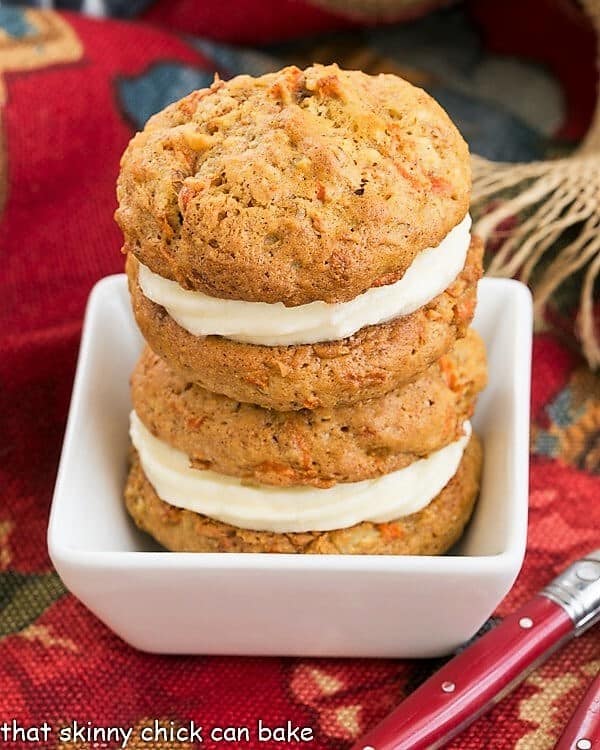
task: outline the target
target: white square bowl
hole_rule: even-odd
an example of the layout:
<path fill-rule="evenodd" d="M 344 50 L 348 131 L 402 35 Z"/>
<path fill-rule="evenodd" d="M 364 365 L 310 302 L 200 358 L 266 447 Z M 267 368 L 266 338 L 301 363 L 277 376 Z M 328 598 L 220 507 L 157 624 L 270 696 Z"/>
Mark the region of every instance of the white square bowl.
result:
<path fill-rule="evenodd" d="M 484 474 L 480 498 L 473 518 L 459 546 L 443 557 L 173 553 L 162 551 L 151 539 L 138 531 L 127 516 L 122 499 L 128 447 L 129 376 L 143 343 L 131 313 L 124 274 L 104 278 L 94 287 L 88 303 L 69 417 L 47 535 L 51 558 L 63 582 L 93 613 L 127 642 L 142 650 L 165 653 L 397 657 L 432 657 L 452 651 L 477 631 L 511 587 L 523 561 L 526 539 L 528 492 L 528 448 L 532 307 L 528 289 L 517 281 L 482 279 L 474 325 L 487 343 L 490 383 L 480 399 L 472 425 L 484 441 Z"/>

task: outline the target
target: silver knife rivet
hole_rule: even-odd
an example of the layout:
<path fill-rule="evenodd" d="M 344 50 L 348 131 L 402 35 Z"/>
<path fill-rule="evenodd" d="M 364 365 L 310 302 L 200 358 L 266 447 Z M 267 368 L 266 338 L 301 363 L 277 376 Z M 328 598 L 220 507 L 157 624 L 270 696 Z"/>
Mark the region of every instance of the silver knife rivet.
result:
<path fill-rule="evenodd" d="M 441 687 L 443 692 L 447 693 L 451 693 L 455 691 L 456 685 L 455 687 L 455 683 L 448 681 L 442 683 Z"/>
<path fill-rule="evenodd" d="M 600 563 L 592 561 L 586 561 L 581 563 L 577 566 L 576 573 L 577 578 L 585 582 L 593 582 L 600 579 Z"/>
<path fill-rule="evenodd" d="M 592 743 L 589 739 L 585 738 L 584 738 L 577 740 L 576 746 L 577 750 L 592 750 Z"/>
<path fill-rule="evenodd" d="M 533 620 L 528 617 L 524 617 L 519 620 L 519 626 L 524 629 L 530 629 L 533 625 Z"/>

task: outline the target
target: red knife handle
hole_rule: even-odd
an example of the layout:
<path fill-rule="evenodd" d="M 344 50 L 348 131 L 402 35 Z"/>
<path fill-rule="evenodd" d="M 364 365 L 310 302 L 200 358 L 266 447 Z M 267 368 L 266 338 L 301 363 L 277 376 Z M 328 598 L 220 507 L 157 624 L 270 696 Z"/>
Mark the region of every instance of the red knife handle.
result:
<path fill-rule="evenodd" d="M 442 746 L 513 689 L 523 678 L 574 633 L 574 622 L 563 608 L 544 596 L 537 595 L 523 607 L 457 655 L 401 703 L 399 707 L 355 745 L 352 750 L 429 750 Z"/>
<path fill-rule="evenodd" d="M 554 750 L 593 750 L 600 750 L 600 673 L 593 681 L 566 727 Z"/>

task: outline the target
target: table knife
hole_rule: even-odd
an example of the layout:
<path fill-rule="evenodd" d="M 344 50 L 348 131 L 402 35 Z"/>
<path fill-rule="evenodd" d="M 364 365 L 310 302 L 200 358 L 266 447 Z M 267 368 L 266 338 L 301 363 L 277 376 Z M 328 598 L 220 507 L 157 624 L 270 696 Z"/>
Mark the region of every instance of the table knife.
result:
<path fill-rule="evenodd" d="M 440 748 L 498 702 L 555 651 L 574 636 L 579 636 L 600 619 L 600 548 L 573 564 L 516 612 L 464 649 L 404 700 L 397 709 L 353 746 L 352 750 L 434 750 Z"/>
<path fill-rule="evenodd" d="M 600 750 L 600 674 L 598 674 L 592 682 L 567 725 L 556 746 L 555 750 Z"/>

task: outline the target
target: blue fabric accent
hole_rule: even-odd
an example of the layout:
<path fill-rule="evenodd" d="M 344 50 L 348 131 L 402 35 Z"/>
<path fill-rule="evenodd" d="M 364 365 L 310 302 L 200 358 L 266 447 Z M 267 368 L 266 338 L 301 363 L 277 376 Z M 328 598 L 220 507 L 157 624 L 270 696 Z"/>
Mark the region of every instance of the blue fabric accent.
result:
<path fill-rule="evenodd" d="M 23 38 L 34 34 L 35 30 L 28 21 L 22 8 L 14 7 L 0 7 L 0 27 L 10 36 L 14 38 Z"/>
<path fill-rule="evenodd" d="M 559 441 L 558 436 L 549 433 L 545 431 L 541 431 L 537 434 L 534 451 L 537 455 L 544 455 L 550 457 L 556 457 L 559 453 Z"/>
<path fill-rule="evenodd" d="M 572 390 L 568 387 L 561 391 L 553 401 L 547 405 L 546 410 L 552 421 L 559 427 L 567 427 L 571 424 L 582 414 L 583 406 L 575 410 L 572 401 Z"/>
<path fill-rule="evenodd" d="M 227 78 L 240 74 L 246 74 L 254 76 L 258 76 L 268 72 L 277 71 L 281 66 L 281 61 L 276 57 L 248 48 L 242 48 L 193 37 L 188 37 L 187 40 L 190 45 L 214 62 L 222 77 Z"/>
<path fill-rule="evenodd" d="M 133 77 L 122 77 L 117 80 L 117 90 L 120 103 L 123 110 L 139 130 L 143 127 L 148 118 L 171 103 L 178 100 L 194 90 L 209 86 L 213 79 L 213 72 L 204 71 L 192 66 L 172 62 L 156 64 L 147 69 L 143 74 Z"/>

